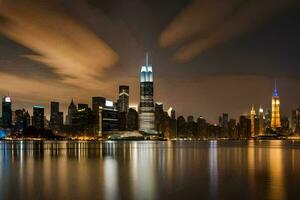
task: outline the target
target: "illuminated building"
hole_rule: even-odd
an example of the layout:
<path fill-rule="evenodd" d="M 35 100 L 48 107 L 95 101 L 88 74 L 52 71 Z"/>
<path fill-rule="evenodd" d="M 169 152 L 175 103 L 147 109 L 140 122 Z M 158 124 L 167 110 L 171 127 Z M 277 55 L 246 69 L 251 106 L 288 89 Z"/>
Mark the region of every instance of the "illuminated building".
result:
<path fill-rule="evenodd" d="M 101 137 L 102 133 L 105 132 L 114 131 L 118 131 L 119 127 L 119 123 L 118 112 L 117 108 L 114 102 L 109 100 L 105 100 L 105 105 L 99 107 L 99 119 L 98 124 L 99 122 L 99 127 L 98 136 Z"/>
<path fill-rule="evenodd" d="M 262 107 L 260 107 L 259 112 L 259 135 L 263 135 L 265 132 L 265 127 L 264 116 L 264 112 Z"/>
<path fill-rule="evenodd" d="M 271 127 L 274 131 L 275 130 L 281 127 L 280 114 L 280 99 L 278 93 L 277 84 L 275 80 L 275 86 L 273 95 L 272 100 L 272 110 Z"/>
<path fill-rule="evenodd" d="M 33 109 L 32 126 L 37 129 L 44 129 L 45 120 L 44 111 L 44 107 L 42 106 L 34 106 Z"/>
<path fill-rule="evenodd" d="M 156 133 L 155 128 L 154 104 L 153 101 L 153 75 L 152 66 L 148 64 L 148 53 L 146 56 L 146 65 L 141 67 L 140 80 L 140 94 L 139 115 L 139 130 L 145 133 Z"/>
<path fill-rule="evenodd" d="M 256 113 L 254 107 L 253 105 L 250 113 L 251 127 L 251 137 L 254 137 L 255 135 L 255 119 Z"/>
<path fill-rule="evenodd" d="M 123 112 L 127 113 L 128 112 L 129 104 L 129 86 L 125 85 L 120 85 L 119 88 L 119 93 L 118 106 L 118 110 L 119 112 Z"/>
<path fill-rule="evenodd" d="M 11 128 L 12 124 L 12 115 L 11 102 L 11 98 L 8 96 L 4 96 L 2 100 L 2 127 L 5 128 Z"/>

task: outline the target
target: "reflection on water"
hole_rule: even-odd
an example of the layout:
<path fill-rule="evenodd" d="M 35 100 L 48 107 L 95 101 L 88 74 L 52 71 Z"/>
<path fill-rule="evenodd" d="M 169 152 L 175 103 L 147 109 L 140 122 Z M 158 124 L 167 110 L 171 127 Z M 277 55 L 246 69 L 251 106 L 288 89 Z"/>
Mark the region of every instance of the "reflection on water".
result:
<path fill-rule="evenodd" d="M 192 142 L 152 142 L 148 141 L 120 142 L 48 142 L 0 141 L 0 199 L 137 199 L 235 199 L 297 199 L 300 183 L 300 143 L 291 141 L 214 141 Z"/>

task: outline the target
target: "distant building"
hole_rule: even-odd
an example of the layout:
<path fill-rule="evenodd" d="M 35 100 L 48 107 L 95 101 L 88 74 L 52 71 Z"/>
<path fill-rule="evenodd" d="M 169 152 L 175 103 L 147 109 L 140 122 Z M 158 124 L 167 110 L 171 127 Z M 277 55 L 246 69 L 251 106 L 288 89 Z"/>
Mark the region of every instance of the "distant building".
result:
<path fill-rule="evenodd" d="M 259 135 L 264 135 L 265 133 L 265 124 L 264 115 L 264 111 L 262 107 L 260 107 L 259 112 Z"/>
<path fill-rule="evenodd" d="M 5 128 L 11 128 L 12 124 L 12 117 L 11 98 L 8 96 L 4 96 L 2 99 L 2 127 Z"/>
<path fill-rule="evenodd" d="M 72 119 L 76 113 L 77 112 L 77 108 L 73 101 L 73 99 L 72 99 L 70 104 L 68 108 L 68 113 L 66 117 L 66 124 L 68 125 L 72 125 Z"/>
<path fill-rule="evenodd" d="M 102 129 L 98 126 L 102 127 L 101 123 L 102 123 L 101 117 L 102 119 L 102 114 L 99 109 L 105 107 L 106 98 L 98 96 L 99 97 L 92 97 L 92 104 L 93 120 L 94 132 L 99 136 L 97 137 L 102 137 Z"/>
<path fill-rule="evenodd" d="M 281 121 L 280 114 L 280 99 L 278 94 L 277 83 L 275 80 L 275 86 L 273 95 L 272 100 L 272 113 L 271 124 L 271 128 L 274 130 L 276 130 L 281 127 L 281 123 L 280 119 Z"/>
<path fill-rule="evenodd" d="M 152 66 L 148 64 L 148 53 L 146 56 L 146 65 L 141 67 L 140 82 L 140 94 L 139 115 L 139 130 L 146 133 L 155 133 L 155 118 L 154 113 L 153 92 L 153 75 Z"/>
<path fill-rule="evenodd" d="M 254 108 L 254 105 L 252 105 L 252 108 L 250 113 L 251 127 L 251 137 L 253 138 L 255 135 L 255 122 L 256 112 Z"/>
<path fill-rule="evenodd" d="M 300 105 L 299 107 L 298 105 L 296 109 L 292 111 L 291 122 L 291 128 L 293 133 L 300 134 Z"/>
<path fill-rule="evenodd" d="M 177 137 L 182 138 L 186 137 L 187 129 L 185 118 L 183 116 L 179 116 L 177 119 Z"/>
<path fill-rule="evenodd" d="M 17 133 L 22 134 L 24 130 L 30 126 L 30 116 L 27 110 L 26 112 L 25 109 L 19 109 L 15 111 L 15 115 L 14 132 Z"/>
<path fill-rule="evenodd" d="M 59 109 L 59 102 L 51 102 L 50 105 L 50 129 L 55 130 L 53 131 L 57 131 L 61 129 L 63 125 L 63 112 L 60 112 Z"/>
<path fill-rule="evenodd" d="M 158 133 L 162 134 L 163 133 L 164 119 L 165 118 L 164 115 L 163 104 L 161 103 L 156 103 L 155 106 L 155 129 Z"/>
<path fill-rule="evenodd" d="M 129 131 L 133 131 L 138 130 L 138 124 L 139 120 L 138 113 L 135 109 L 131 108 L 129 108 L 127 115 L 127 130 Z"/>
<path fill-rule="evenodd" d="M 45 118 L 44 111 L 44 107 L 42 106 L 34 106 L 33 109 L 32 126 L 37 129 L 42 129 L 46 128 L 44 126 Z"/>
<path fill-rule="evenodd" d="M 98 136 L 101 137 L 100 135 L 105 132 L 114 131 L 118 131 L 119 129 L 119 119 L 118 112 L 116 104 L 112 101 L 108 100 L 105 101 L 105 105 L 104 107 L 100 106 L 99 109 L 99 129 Z"/>
<path fill-rule="evenodd" d="M 118 110 L 119 112 L 123 112 L 127 113 L 129 108 L 129 86 L 125 85 L 120 85 L 119 88 L 119 93 L 118 106 Z"/>

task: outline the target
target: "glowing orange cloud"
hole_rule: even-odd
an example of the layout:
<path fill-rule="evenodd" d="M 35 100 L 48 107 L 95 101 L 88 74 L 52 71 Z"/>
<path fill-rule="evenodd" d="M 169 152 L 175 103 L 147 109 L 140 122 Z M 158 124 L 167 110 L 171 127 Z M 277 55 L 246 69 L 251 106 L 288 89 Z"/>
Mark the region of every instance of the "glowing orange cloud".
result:
<path fill-rule="evenodd" d="M 28 58 L 42 63 L 55 69 L 57 73 L 64 77 L 63 82 L 79 87 L 88 89 L 102 83 L 94 77 L 100 75 L 106 69 L 113 66 L 118 61 L 118 55 L 99 37 L 94 33 L 58 8 L 56 4 L 43 1 L 32 0 L 28 1 L 6 0 L 1 2 L 0 14 L 7 19 L 0 28 L 1 32 L 13 40 L 33 50 L 38 55 L 27 55 Z"/>

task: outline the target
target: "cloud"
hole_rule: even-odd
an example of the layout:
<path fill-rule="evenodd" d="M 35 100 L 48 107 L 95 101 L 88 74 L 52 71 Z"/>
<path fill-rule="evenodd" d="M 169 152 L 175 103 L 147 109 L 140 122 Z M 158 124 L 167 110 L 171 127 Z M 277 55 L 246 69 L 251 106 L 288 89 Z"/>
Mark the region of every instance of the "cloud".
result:
<path fill-rule="evenodd" d="M 279 14 L 290 6 L 296 1 L 292 0 L 277 0 L 275 4 L 273 0 L 260 0 L 246 1 L 232 0 L 229 2 L 220 3 L 220 1 L 202 1 L 195 1 L 181 12 L 167 28 L 162 33 L 160 39 L 160 43 L 162 47 L 166 47 L 172 45 L 185 39 L 190 38 L 192 42 L 188 42 L 179 48 L 174 55 L 174 59 L 179 62 L 187 62 L 209 49 L 234 38 L 240 35 L 256 28 L 267 21 L 275 15 Z"/>
<path fill-rule="evenodd" d="M 104 70 L 113 66 L 118 61 L 118 56 L 111 47 L 106 44 L 101 38 L 63 11 L 58 1 L 47 2 L 39 0 L 29 0 L 25 1 L 19 0 L 5 0 L 1 2 L 0 13 L 4 19 L 4 23 L 1 24 L 0 31 L 9 38 L 34 51 L 37 55 L 26 55 L 27 58 L 44 64 L 54 69 L 56 73 L 60 74 L 64 78 L 62 82 L 90 90 L 91 87 L 101 83 L 102 82 L 95 78 L 95 74 L 101 74 Z"/>

